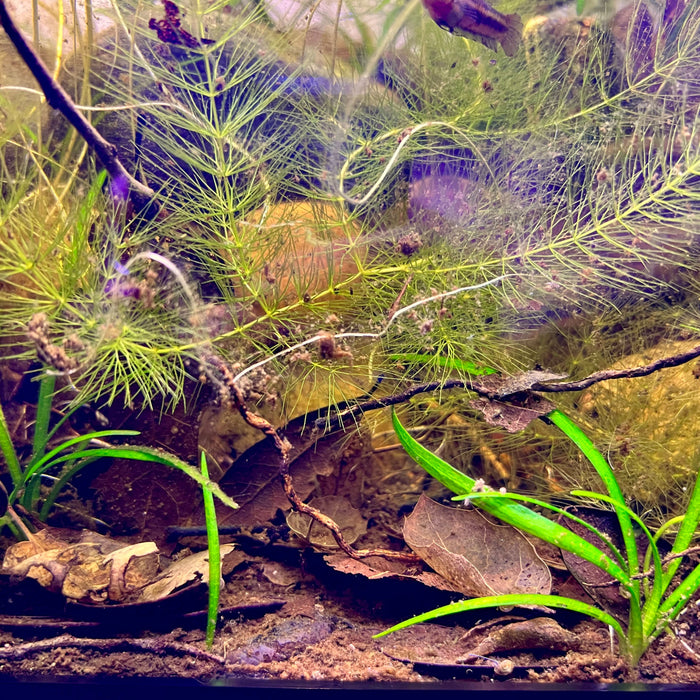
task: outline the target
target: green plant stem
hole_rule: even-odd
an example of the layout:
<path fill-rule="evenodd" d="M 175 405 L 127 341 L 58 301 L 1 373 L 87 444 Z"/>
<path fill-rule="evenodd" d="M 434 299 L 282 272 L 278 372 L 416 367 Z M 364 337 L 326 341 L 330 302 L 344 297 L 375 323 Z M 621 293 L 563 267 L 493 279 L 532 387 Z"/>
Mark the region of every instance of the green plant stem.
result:
<path fill-rule="evenodd" d="M 91 463 L 102 458 L 100 457 L 81 459 L 73 466 L 65 471 L 55 482 L 48 495 L 44 500 L 39 515 L 40 521 L 45 521 L 50 510 L 53 506 L 60 493 L 65 486 L 75 474 Z"/>
<path fill-rule="evenodd" d="M 239 507 L 216 483 L 203 477 L 200 471 L 177 457 L 150 447 L 134 446 L 122 446 L 120 447 L 96 448 L 80 451 L 56 458 L 53 462 L 55 464 L 76 459 L 105 457 L 114 459 L 118 458 L 157 463 L 182 471 L 202 487 L 211 492 L 225 505 L 235 509 Z"/>
<path fill-rule="evenodd" d="M 15 490 L 19 488 L 23 482 L 22 470 L 16 453 L 13 445 L 12 440 L 2 406 L 0 403 L 0 448 L 6 463 Z"/>
<path fill-rule="evenodd" d="M 209 574 L 207 623 L 206 628 L 206 644 L 210 649 L 213 644 L 218 616 L 220 593 L 221 569 L 220 541 L 214 501 L 212 492 L 203 486 L 203 496 L 209 558 Z M 201 473 L 203 478 L 208 481 L 209 477 L 205 452 L 202 451 L 200 461 Z"/>
<path fill-rule="evenodd" d="M 700 520 L 700 469 L 699 469 L 691 496 L 680 527 L 673 544 L 671 553 L 674 554 L 684 551 L 689 547 L 698 527 Z M 679 558 L 670 562 L 664 576 L 664 589 L 669 585 L 679 566 L 682 560 Z"/>
<path fill-rule="evenodd" d="M 55 389 L 56 377 L 50 374 L 45 374 L 40 381 L 39 392 L 37 404 L 33 438 L 33 447 L 31 460 L 34 461 L 43 455 L 49 438 L 49 427 L 53 397 Z"/>
<path fill-rule="evenodd" d="M 49 428 L 53 398 L 56 381 L 55 375 L 47 374 L 42 377 L 40 381 L 36 410 L 33 439 L 32 455 L 30 461 L 30 465 L 41 459 L 44 455 L 49 439 Z M 40 479 L 30 479 L 25 471 L 25 493 L 22 500 L 26 508 L 31 511 L 35 512 L 39 499 Z"/>
<path fill-rule="evenodd" d="M 34 485 L 30 483 L 34 475 L 40 475 L 56 464 L 71 460 L 79 456 L 89 456 L 97 452 L 75 453 L 61 457 L 57 455 L 71 447 L 95 438 L 112 437 L 116 435 L 122 436 L 139 435 L 138 431 L 124 430 L 99 431 L 67 440 L 46 454 L 40 455 L 38 459 L 31 462 L 24 471 L 20 485 L 24 484 L 28 486 L 22 497 L 22 503 L 25 508 L 32 510 Z M 17 495 L 17 487 L 9 499 L 13 502 Z M 111 456 L 107 454 L 103 456 Z"/>
<path fill-rule="evenodd" d="M 559 428 L 576 445 L 595 468 L 613 501 L 613 505 L 618 502 L 623 508 L 615 508 L 616 514 L 618 518 L 626 551 L 626 557 L 630 568 L 629 573 L 631 577 L 639 573 L 639 562 L 635 537 L 631 519 L 626 509 L 625 500 L 614 473 L 607 461 L 584 432 L 571 420 L 571 419 L 556 408 L 545 417 Z M 633 586 L 638 597 L 640 593 L 640 581 L 634 581 Z"/>
<path fill-rule="evenodd" d="M 545 417 L 553 423 L 578 447 L 596 470 L 607 490 L 619 522 L 625 549 L 629 576 L 632 580 L 630 590 L 630 607 L 627 634 L 628 653 L 633 664 L 637 663 L 647 646 L 647 629 L 655 620 L 661 598 L 661 586 L 655 580 L 653 598 L 647 601 L 644 607 L 646 615 L 642 615 L 641 594 L 641 581 L 634 578 L 639 572 L 640 564 L 635 535 L 630 514 L 620 487 L 613 471 L 607 461 L 584 432 L 567 416 L 556 408 Z M 661 575 L 661 567 L 656 571 Z M 649 539 L 653 546 L 653 539 Z"/>

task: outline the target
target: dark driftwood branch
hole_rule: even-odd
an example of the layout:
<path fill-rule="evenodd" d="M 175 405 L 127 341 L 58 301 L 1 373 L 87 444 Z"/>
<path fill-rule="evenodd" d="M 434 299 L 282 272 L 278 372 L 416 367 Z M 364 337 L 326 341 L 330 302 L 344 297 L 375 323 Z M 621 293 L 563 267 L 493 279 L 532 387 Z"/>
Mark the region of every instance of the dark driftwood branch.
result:
<path fill-rule="evenodd" d="M 439 390 L 446 390 L 458 388 L 469 390 L 490 400 L 508 401 L 517 395 L 521 397 L 525 392 L 521 389 L 508 393 L 494 391 L 493 385 L 484 385 L 475 380 L 456 378 L 443 381 L 432 382 L 413 386 L 402 392 L 385 397 L 358 403 L 339 412 L 331 418 L 321 418 L 316 421 L 317 430 L 325 431 L 335 428 L 348 418 L 354 418 L 366 412 L 404 403 L 414 396 Z M 657 360 L 647 365 L 617 370 L 608 369 L 596 372 L 583 379 L 569 382 L 534 382 L 526 390 L 544 393 L 555 393 L 580 391 L 602 381 L 647 376 L 662 369 L 679 366 L 700 357 L 700 344 L 686 352 Z"/>
<path fill-rule="evenodd" d="M 42 60 L 17 28 L 7 10 L 5 0 L 0 0 L 0 23 L 15 47 L 17 51 L 38 82 L 50 106 L 60 111 L 100 159 L 115 186 L 120 188 L 128 186 L 130 198 L 137 209 L 149 218 L 153 218 L 159 209 L 154 192 L 130 175 L 119 160 L 115 146 L 106 140 L 79 111 L 70 97 L 52 77 Z"/>
<path fill-rule="evenodd" d="M 594 373 L 583 379 L 578 381 L 555 383 L 536 383 L 531 386 L 532 390 L 543 392 L 566 392 L 583 390 L 599 382 L 616 379 L 647 376 L 661 369 L 679 366 L 699 357 L 700 357 L 700 344 L 686 352 L 657 360 L 647 365 L 627 369 L 615 370 L 602 370 Z"/>

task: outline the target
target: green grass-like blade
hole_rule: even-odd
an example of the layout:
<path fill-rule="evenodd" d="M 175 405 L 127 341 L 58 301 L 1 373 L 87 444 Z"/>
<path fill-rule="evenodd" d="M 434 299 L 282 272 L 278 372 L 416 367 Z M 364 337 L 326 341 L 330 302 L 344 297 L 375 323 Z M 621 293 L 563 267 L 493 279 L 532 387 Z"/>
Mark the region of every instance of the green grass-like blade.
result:
<path fill-rule="evenodd" d="M 433 364 L 442 367 L 457 370 L 475 376 L 480 376 L 494 374 L 498 371 L 488 366 L 479 366 L 472 362 L 455 358 L 444 357 L 424 354 L 406 353 L 390 355 L 389 359 L 393 361 L 422 364 Z"/>
<path fill-rule="evenodd" d="M 508 493 L 502 494 L 492 491 L 488 492 L 474 492 L 454 497 L 450 500 L 457 501 L 462 501 L 466 499 L 474 499 L 505 498 L 514 501 L 518 501 L 526 503 L 531 506 L 537 506 L 562 516 L 580 525 L 596 535 L 607 545 L 620 565 L 625 567 L 625 561 L 622 554 L 606 536 L 591 524 L 580 518 L 563 508 L 558 507 L 546 502 L 527 495 Z"/>
<path fill-rule="evenodd" d="M 228 507 L 236 509 L 240 506 L 221 490 L 218 484 L 202 476 L 200 471 L 177 457 L 153 448 L 137 446 L 121 446 L 106 448 L 95 448 L 77 452 L 54 459 L 54 464 L 68 460 L 95 457 L 118 458 L 157 463 L 182 471 L 202 487 L 209 491 Z"/>
<path fill-rule="evenodd" d="M 49 427 L 52 403 L 55 387 L 56 379 L 55 375 L 46 375 L 41 378 L 39 390 L 34 428 L 32 456 L 32 461 L 41 457 L 44 453 L 49 437 Z"/>
<path fill-rule="evenodd" d="M 127 430 L 106 430 L 91 433 L 66 440 L 36 461 L 30 463 L 23 475 L 25 484 L 31 477 L 48 469 L 51 464 L 56 462 L 74 458 L 75 454 L 70 455 L 65 458 L 58 459 L 54 459 L 58 455 L 73 446 L 95 439 L 99 439 L 107 437 L 122 437 L 139 435 L 139 431 Z"/>
<path fill-rule="evenodd" d="M 545 416 L 572 440 L 591 463 L 597 472 L 609 494 L 619 522 L 623 539 L 625 546 L 630 576 L 639 573 L 639 561 L 635 536 L 630 515 L 627 511 L 625 500 L 614 473 L 604 456 L 600 453 L 587 435 L 567 416 L 557 409 L 556 409 Z M 640 593 L 640 582 L 633 580 L 635 594 L 639 599 Z"/>
<path fill-rule="evenodd" d="M 620 638 L 621 643 L 625 643 L 625 633 L 619 622 L 609 614 L 598 608 L 574 599 L 552 595 L 528 594 L 508 594 L 497 596 L 490 596 L 474 599 L 455 602 L 413 617 L 375 635 L 374 639 L 413 625 L 453 614 L 488 608 L 507 606 L 543 606 L 573 611 L 583 614 L 600 621 L 614 629 Z"/>
<path fill-rule="evenodd" d="M 690 545 L 698 527 L 700 520 L 700 469 L 680 527 L 673 544 L 672 549 L 673 554 L 685 551 Z M 668 586 L 683 559 L 679 558 L 670 562 L 664 576 L 664 587 Z"/>
<path fill-rule="evenodd" d="M 219 608 L 221 573 L 221 560 L 219 534 L 214 501 L 212 492 L 206 488 L 202 489 L 203 496 L 209 560 L 208 605 L 206 631 L 206 643 L 209 648 L 213 645 L 216 629 Z M 209 477 L 205 452 L 201 451 L 200 466 L 202 477 L 208 481 Z"/>
<path fill-rule="evenodd" d="M 627 587 L 633 584 L 626 572 L 606 554 L 586 540 L 551 520 L 506 498 L 493 497 L 482 501 L 479 505 L 482 509 L 503 521 L 525 532 L 577 555 L 601 568 L 618 581 Z M 392 415 L 393 424 L 399 440 L 406 451 L 420 466 L 449 489 L 458 494 L 472 492 L 475 481 L 432 453 L 415 440 L 403 427 L 394 411 Z"/>
<path fill-rule="evenodd" d="M 79 460 L 78 463 L 71 467 L 61 475 L 52 487 L 48 495 L 43 502 L 39 515 L 40 521 L 45 521 L 49 513 L 61 491 L 74 475 L 101 457 L 93 457 Z"/>
<path fill-rule="evenodd" d="M 23 482 L 23 478 L 22 471 L 12 440 L 2 406 L 0 404 L 0 450 L 5 460 L 15 490 L 19 488 Z"/>

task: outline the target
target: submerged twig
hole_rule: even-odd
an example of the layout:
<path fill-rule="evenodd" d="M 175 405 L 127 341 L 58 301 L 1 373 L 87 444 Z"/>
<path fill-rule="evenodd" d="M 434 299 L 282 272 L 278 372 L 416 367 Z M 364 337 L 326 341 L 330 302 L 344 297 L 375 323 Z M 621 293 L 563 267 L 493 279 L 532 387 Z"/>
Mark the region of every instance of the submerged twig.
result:
<path fill-rule="evenodd" d="M 15 48 L 39 84 L 50 106 L 60 111 L 95 153 L 109 174 L 112 182 L 113 192 L 118 193 L 128 188 L 128 195 L 137 209 L 148 218 L 154 218 L 159 210 L 154 191 L 138 181 L 126 170 L 119 159 L 116 147 L 105 139 L 97 130 L 81 113 L 65 90 L 56 82 L 37 53 L 25 39 L 8 13 L 5 0 L 0 0 L 0 22 Z"/>
<path fill-rule="evenodd" d="M 494 391 L 493 384 L 485 385 L 469 378 L 455 378 L 442 381 L 435 381 L 413 386 L 400 393 L 355 404 L 331 417 L 325 417 L 316 423 L 317 428 L 332 428 L 340 424 L 344 419 L 356 416 L 365 412 L 400 404 L 405 402 L 414 396 L 439 390 L 465 389 L 491 400 L 507 401 L 528 392 L 555 393 L 580 391 L 600 382 L 618 379 L 644 377 L 662 369 L 679 366 L 700 357 L 700 344 L 686 352 L 660 359 L 646 365 L 616 370 L 611 369 L 598 371 L 580 380 L 567 382 L 532 382 L 525 393 L 520 387 L 510 392 Z"/>
<path fill-rule="evenodd" d="M 280 456 L 279 473 L 286 496 L 294 509 L 303 514 L 307 515 L 331 532 L 339 548 L 352 559 L 360 559 L 375 556 L 412 563 L 418 563 L 422 561 L 419 557 L 411 553 L 380 549 L 357 550 L 347 543 L 338 524 L 331 518 L 317 509 L 303 502 L 295 490 L 289 468 L 289 456 L 292 449 L 291 443 L 266 419 L 248 408 L 244 395 L 230 369 L 220 358 L 213 354 L 204 360 L 209 365 L 206 371 L 210 374 L 214 368 L 220 376 L 211 378 L 219 385 L 223 385 L 229 390 L 231 400 L 246 422 L 251 426 L 272 438 Z"/>
<path fill-rule="evenodd" d="M 657 360 L 649 364 L 632 368 L 616 370 L 609 369 L 596 372 L 583 379 L 577 381 L 556 383 L 534 383 L 531 388 L 535 391 L 546 392 L 559 392 L 580 391 L 602 381 L 625 378 L 633 378 L 647 376 L 662 369 L 678 366 L 700 357 L 700 344 L 688 351 Z"/>

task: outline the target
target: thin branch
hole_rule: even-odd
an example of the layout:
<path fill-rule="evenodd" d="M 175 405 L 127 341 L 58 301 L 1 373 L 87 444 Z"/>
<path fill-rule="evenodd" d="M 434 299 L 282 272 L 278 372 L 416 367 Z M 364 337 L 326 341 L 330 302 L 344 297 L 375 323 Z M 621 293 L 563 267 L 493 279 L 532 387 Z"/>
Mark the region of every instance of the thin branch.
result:
<path fill-rule="evenodd" d="M 317 509 L 303 502 L 295 490 L 289 468 L 289 455 L 293 447 L 286 438 L 282 436 L 272 424 L 263 417 L 248 408 L 242 391 L 230 369 L 218 356 L 212 354 L 204 359 L 203 368 L 216 384 L 223 385 L 229 390 L 231 400 L 246 422 L 251 426 L 272 438 L 280 456 L 279 474 L 287 497 L 294 509 L 309 516 L 331 532 L 339 548 L 352 559 L 359 559 L 375 556 L 417 564 L 423 560 L 411 553 L 382 549 L 374 549 L 356 550 L 348 544 L 338 524 L 331 518 Z M 218 376 L 212 376 L 212 370 L 216 370 Z"/>
<path fill-rule="evenodd" d="M 530 385 L 525 393 L 521 388 L 508 392 L 494 390 L 494 383 L 486 385 L 471 379 L 456 378 L 416 385 L 396 394 L 355 404 L 329 418 L 325 417 L 316 421 L 316 428 L 328 430 L 335 428 L 348 418 L 354 418 L 365 412 L 400 404 L 419 394 L 459 388 L 471 391 L 490 400 L 504 401 L 529 392 L 554 393 L 580 391 L 602 381 L 647 376 L 662 369 L 679 366 L 700 357 L 700 344 L 686 352 L 660 359 L 647 365 L 617 370 L 602 370 L 594 373 L 583 379 L 569 382 L 535 382 Z"/>
<path fill-rule="evenodd" d="M 46 66 L 18 29 L 7 10 L 5 0 L 0 0 L 0 22 L 15 48 L 39 84 L 50 106 L 60 111 L 98 157 L 109 174 L 112 182 L 112 188 L 115 193 L 128 188 L 129 196 L 137 209 L 149 218 L 154 218 L 159 209 L 154 192 L 130 175 L 119 160 L 115 146 L 106 140 L 80 112 L 71 98 L 59 84 L 54 80 Z"/>
<path fill-rule="evenodd" d="M 662 369 L 678 366 L 700 357 L 700 344 L 686 352 L 657 360 L 647 365 L 627 369 L 615 370 L 600 370 L 579 381 L 556 383 L 536 383 L 530 388 L 535 391 L 546 392 L 559 392 L 580 391 L 602 381 L 625 378 L 632 378 L 646 376 Z"/>

